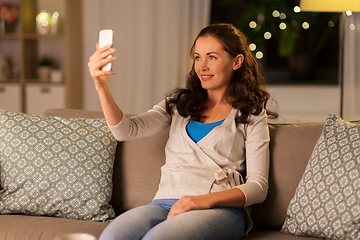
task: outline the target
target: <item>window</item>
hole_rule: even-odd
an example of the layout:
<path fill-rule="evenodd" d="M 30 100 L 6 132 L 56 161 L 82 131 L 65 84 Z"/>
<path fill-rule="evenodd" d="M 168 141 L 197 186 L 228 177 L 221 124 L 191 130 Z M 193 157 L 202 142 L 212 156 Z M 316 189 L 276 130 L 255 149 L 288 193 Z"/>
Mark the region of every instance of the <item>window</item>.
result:
<path fill-rule="evenodd" d="M 340 13 L 332 13 L 302 12 L 299 6 L 299 0 L 254 0 L 250 1 L 240 0 L 212 0 L 211 23 L 223 22 L 232 23 L 249 37 L 250 47 L 258 61 L 263 74 L 268 80 L 268 84 L 338 84 L 339 52 L 339 37 Z"/>

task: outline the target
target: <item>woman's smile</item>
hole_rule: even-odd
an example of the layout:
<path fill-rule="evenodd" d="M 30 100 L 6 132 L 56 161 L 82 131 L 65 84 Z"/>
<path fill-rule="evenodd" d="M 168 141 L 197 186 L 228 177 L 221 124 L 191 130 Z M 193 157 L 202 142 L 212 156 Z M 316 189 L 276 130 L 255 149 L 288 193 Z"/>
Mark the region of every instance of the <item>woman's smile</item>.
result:
<path fill-rule="evenodd" d="M 205 74 L 201 74 L 200 76 L 202 81 L 206 81 L 209 80 L 215 76 L 213 75 Z"/>

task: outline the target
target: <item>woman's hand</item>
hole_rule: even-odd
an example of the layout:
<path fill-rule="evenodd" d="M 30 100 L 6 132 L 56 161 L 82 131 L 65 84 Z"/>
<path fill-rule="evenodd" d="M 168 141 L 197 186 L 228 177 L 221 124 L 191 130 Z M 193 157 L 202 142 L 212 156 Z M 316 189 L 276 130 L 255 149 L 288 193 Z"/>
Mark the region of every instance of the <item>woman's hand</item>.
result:
<path fill-rule="evenodd" d="M 111 93 L 107 84 L 107 75 L 113 75 L 117 72 L 113 71 L 102 71 L 102 67 L 103 67 L 107 64 L 116 60 L 116 57 L 107 58 L 110 55 L 115 53 L 115 49 L 110 46 L 106 46 L 100 49 L 99 50 L 99 45 L 97 42 L 96 46 L 96 50 L 94 54 L 90 57 L 88 65 L 90 74 L 94 81 L 95 85 L 103 111 L 105 117 L 107 122 L 110 126 L 114 126 L 120 122 L 122 118 L 122 111 L 117 105 L 111 94 Z"/>
<path fill-rule="evenodd" d="M 88 64 L 90 74 L 93 79 L 95 83 L 96 88 L 104 86 L 104 84 L 106 84 L 108 75 L 113 75 L 117 72 L 113 71 L 102 71 L 101 69 L 107 64 L 116 60 L 116 57 L 114 57 L 108 58 L 109 55 L 114 54 L 116 50 L 109 45 L 99 49 L 99 45 L 97 42 L 96 46 L 96 50 L 92 56 L 90 58 Z"/>
<path fill-rule="evenodd" d="M 213 207 L 212 203 L 213 201 L 211 195 L 212 194 L 204 194 L 206 195 L 192 196 L 185 196 L 179 199 L 172 207 L 169 213 L 168 214 L 167 219 L 168 219 L 174 216 L 188 211 L 195 210 L 199 210 L 208 209 Z"/>
<path fill-rule="evenodd" d="M 179 214 L 189 211 L 194 210 L 198 210 L 209 209 L 215 207 L 229 207 L 240 208 L 244 207 L 245 203 L 245 196 L 241 189 L 236 188 L 232 188 L 232 189 L 195 196 L 185 196 L 179 199 L 173 206 L 168 214 L 167 219 Z"/>

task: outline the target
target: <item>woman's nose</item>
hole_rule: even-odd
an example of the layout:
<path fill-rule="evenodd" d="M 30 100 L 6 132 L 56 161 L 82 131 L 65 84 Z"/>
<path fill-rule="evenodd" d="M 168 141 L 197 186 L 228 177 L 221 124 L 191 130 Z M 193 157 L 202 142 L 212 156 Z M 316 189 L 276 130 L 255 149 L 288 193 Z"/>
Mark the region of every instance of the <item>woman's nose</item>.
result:
<path fill-rule="evenodd" d="M 200 66 L 199 67 L 200 71 L 204 71 L 208 70 L 208 65 L 206 60 L 204 60 L 200 62 Z"/>

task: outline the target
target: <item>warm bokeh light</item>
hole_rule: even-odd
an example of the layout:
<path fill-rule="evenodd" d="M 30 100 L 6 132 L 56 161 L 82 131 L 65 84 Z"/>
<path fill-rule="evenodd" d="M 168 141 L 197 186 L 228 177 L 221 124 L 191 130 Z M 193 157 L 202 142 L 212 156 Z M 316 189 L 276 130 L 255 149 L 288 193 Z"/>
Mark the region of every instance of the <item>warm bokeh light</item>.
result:
<path fill-rule="evenodd" d="M 263 52 L 259 51 L 255 54 L 255 57 L 258 59 L 262 59 L 264 55 L 263 56 Z"/>
<path fill-rule="evenodd" d="M 296 13 L 300 13 L 301 12 L 301 8 L 299 6 L 295 6 L 294 9 L 295 14 Z"/>
<path fill-rule="evenodd" d="M 285 30 L 287 27 L 287 25 L 283 22 L 279 24 L 279 28 L 282 30 Z"/>
<path fill-rule="evenodd" d="M 272 35 L 271 33 L 267 31 L 267 32 L 264 33 L 264 37 L 265 39 L 269 39 L 273 36 Z"/>
<path fill-rule="evenodd" d="M 249 45 L 249 49 L 252 51 L 256 50 L 257 47 L 256 44 L 252 43 Z"/>
<path fill-rule="evenodd" d="M 252 28 L 256 28 L 257 27 L 257 23 L 254 21 L 252 21 L 249 23 L 249 27 Z"/>
<path fill-rule="evenodd" d="M 302 26 L 304 30 L 305 29 L 309 29 L 310 26 L 308 22 L 303 22 Z"/>
<path fill-rule="evenodd" d="M 272 16 L 275 17 L 279 17 L 280 16 L 280 12 L 276 10 L 275 9 L 272 13 Z"/>

